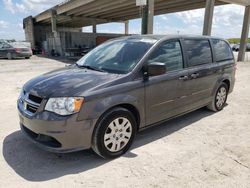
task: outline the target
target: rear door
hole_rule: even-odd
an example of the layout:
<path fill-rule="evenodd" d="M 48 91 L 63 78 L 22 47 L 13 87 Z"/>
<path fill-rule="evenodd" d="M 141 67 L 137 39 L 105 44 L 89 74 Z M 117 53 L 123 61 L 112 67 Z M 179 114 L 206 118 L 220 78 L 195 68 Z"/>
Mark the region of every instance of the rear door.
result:
<path fill-rule="evenodd" d="M 149 57 L 145 64 L 148 64 L 157 62 L 164 63 L 166 66 L 167 72 L 162 75 L 149 77 L 148 81 L 145 81 L 145 98 L 146 120 L 146 124 L 149 125 L 166 119 L 181 113 L 186 110 L 187 106 L 185 105 L 188 100 L 187 98 L 190 86 L 188 80 L 188 70 L 185 70 L 184 65 L 184 60 L 180 41 L 178 40 L 165 41 L 156 48 Z"/>
<path fill-rule="evenodd" d="M 189 102 L 191 107 L 194 108 L 200 107 L 206 105 L 210 100 L 210 96 L 213 89 L 216 78 L 212 69 L 211 68 L 213 61 L 212 51 L 209 39 L 201 39 L 192 38 L 188 39 L 184 39 L 184 43 L 186 54 L 189 73 L 190 81 L 189 81 L 192 86 L 190 88 L 191 95 L 189 98 Z"/>
<path fill-rule="evenodd" d="M 231 85 L 232 87 L 234 83 L 235 69 L 235 62 L 233 54 L 231 49 L 228 43 L 223 40 L 219 39 L 211 39 L 211 41 L 214 53 L 214 63 L 213 63 L 211 68 L 216 78 L 216 80 L 214 80 L 214 85 L 216 85 L 216 81 L 217 82 L 221 81 L 222 78 L 230 80 Z"/>

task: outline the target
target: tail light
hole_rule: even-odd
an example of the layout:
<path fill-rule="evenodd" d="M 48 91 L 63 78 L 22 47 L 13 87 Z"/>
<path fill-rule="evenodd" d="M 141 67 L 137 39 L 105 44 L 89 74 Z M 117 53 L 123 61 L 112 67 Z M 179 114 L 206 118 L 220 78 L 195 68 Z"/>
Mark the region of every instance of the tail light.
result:
<path fill-rule="evenodd" d="M 15 50 L 18 54 L 19 53 L 22 51 L 20 48 L 16 48 Z"/>

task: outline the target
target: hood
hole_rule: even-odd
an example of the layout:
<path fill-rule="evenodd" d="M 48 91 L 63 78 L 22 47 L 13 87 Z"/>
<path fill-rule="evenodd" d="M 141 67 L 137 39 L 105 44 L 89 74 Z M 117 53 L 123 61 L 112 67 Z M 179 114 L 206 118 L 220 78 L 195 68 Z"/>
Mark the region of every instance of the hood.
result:
<path fill-rule="evenodd" d="M 70 96 L 68 97 L 79 96 L 84 96 L 84 92 L 85 93 L 90 90 L 96 90 L 101 87 L 108 84 L 109 85 L 118 78 L 122 76 L 122 75 L 106 73 L 82 68 L 78 68 L 77 66 L 70 66 L 50 72 L 37 77 L 27 82 L 24 86 L 24 91 L 40 96 L 44 98 L 57 97 L 65 97 Z"/>

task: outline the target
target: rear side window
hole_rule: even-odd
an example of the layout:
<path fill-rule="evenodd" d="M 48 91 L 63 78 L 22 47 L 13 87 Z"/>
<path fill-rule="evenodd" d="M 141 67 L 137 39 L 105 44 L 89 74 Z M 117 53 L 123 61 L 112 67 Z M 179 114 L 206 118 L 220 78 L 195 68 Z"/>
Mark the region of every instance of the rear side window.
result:
<path fill-rule="evenodd" d="M 183 68 L 183 60 L 181 46 L 179 41 L 169 41 L 160 45 L 150 56 L 147 62 L 148 64 L 157 62 L 164 63 L 166 66 L 167 72 L 170 71 L 178 70 Z"/>
<path fill-rule="evenodd" d="M 208 40 L 190 39 L 188 39 L 184 40 L 188 58 L 189 66 L 195 66 L 205 64 L 212 63 L 212 54 L 210 44 Z"/>
<path fill-rule="evenodd" d="M 10 48 L 12 47 L 8 44 L 3 44 L 3 47 L 1 47 L 6 49 L 8 48 Z"/>
<path fill-rule="evenodd" d="M 233 56 L 231 50 L 229 46 L 225 41 L 217 39 L 212 39 L 212 43 L 214 48 L 215 54 L 215 60 L 218 61 L 222 61 L 226 60 L 233 59 Z"/>

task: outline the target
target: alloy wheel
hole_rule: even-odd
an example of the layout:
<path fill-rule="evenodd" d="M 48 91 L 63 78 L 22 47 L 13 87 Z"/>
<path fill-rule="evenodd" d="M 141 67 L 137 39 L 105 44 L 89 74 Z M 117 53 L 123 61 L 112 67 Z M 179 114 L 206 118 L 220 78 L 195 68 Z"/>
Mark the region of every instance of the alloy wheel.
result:
<path fill-rule="evenodd" d="M 132 135 L 132 127 L 131 123 L 127 118 L 123 117 L 119 117 L 119 118 L 114 119 L 108 126 L 105 132 L 104 137 L 104 144 L 107 150 L 108 150 L 111 152 L 117 152 L 121 150 L 126 146 L 130 139 Z"/>
<path fill-rule="evenodd" d="M 221 87 L 218 91 L 217 93 L 216 100 L 216 104 L 217 108 L 221 108 L 224 104 L 226 100 L 227 95 L 227 91 L 225 87 Z"/>

